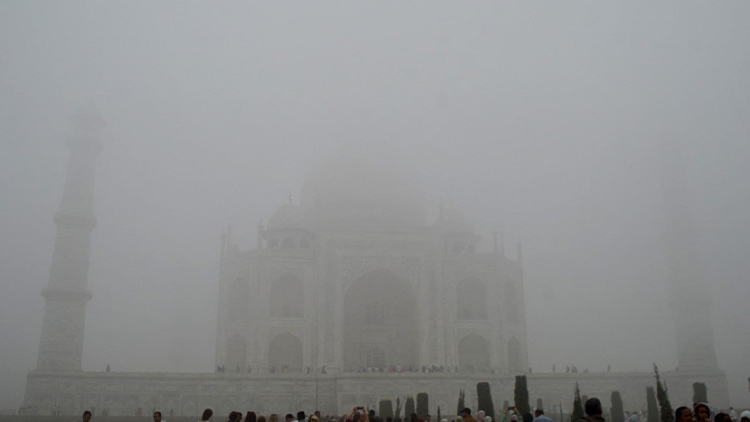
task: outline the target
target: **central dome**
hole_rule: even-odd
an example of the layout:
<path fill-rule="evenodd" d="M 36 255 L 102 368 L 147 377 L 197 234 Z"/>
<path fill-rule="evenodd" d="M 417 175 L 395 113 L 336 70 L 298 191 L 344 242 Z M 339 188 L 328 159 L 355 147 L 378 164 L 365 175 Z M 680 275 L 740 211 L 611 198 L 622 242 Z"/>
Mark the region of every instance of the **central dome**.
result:
<path fill-rule="evenodd" d="M 404 228 L 424 225 L 427 213 L 427 205 L 423 194 L 417 187 L 415 181 L 402 169 L 395 165 L 361 158 L 341 157 L 329 161 L 313 170 L 303 186 L 301 193 L 301 206 L 307 210 L 317 224 L 329 227 L 351 227 Z"/>

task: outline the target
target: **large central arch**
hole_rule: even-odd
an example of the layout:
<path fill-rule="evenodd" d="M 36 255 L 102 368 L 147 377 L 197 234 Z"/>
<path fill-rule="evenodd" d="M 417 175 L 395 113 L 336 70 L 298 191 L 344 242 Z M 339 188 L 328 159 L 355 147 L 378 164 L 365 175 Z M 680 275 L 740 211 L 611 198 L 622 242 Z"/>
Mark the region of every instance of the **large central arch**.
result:
<path fill-rule="evenodd" d="M 373 270 L 361 276 L 350 285 L 345 292 L 344 318 L 344 370 L 349 371 L 356 371 L 363 367 L 408 366 L 418 367 L 419 362 L 420 332 L 418 318 L 418 303 L 409 281 L 387 270 Z"/>

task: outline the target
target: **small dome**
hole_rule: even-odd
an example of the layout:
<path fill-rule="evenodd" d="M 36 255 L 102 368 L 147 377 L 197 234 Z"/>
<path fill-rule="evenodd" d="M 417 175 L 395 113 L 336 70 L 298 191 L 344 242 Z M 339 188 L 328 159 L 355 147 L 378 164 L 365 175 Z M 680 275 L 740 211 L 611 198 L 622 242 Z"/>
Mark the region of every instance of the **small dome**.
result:
<path fill-rule="evenodd" d="M 434 224 L 435 227 L 444 232 L 449 233 L 463 233 L 474 234 L 475 232 L 472 225 L 461 212 L 453 209 L 443 209 Z"/>
<path fill-rule="evenodd" d="M 268 229 L 289 228 L 304 229 L 308 229 L 308 221 L 305 212 L 299 207 L 293 204 L 289 203 L 282 206 L 274 212 L 268 221 Z"/>

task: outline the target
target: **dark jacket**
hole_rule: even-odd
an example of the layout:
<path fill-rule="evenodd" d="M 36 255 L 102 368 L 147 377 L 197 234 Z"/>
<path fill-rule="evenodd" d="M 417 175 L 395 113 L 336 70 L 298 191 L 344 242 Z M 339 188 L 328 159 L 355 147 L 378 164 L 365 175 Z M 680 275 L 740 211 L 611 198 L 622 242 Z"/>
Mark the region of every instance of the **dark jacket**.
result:
<path fill-rule="evenodd" d="M 600 415 L 588 415 L 583 417 L 578 421 L 581 422 L 606 422 L 606 420 Z"/>

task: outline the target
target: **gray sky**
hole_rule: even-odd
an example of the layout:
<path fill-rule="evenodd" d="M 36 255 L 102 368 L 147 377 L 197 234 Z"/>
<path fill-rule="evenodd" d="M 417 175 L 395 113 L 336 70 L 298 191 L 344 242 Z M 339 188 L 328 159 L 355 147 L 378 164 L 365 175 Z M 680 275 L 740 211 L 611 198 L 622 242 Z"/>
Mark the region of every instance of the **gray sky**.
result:
<path fill-rule="evenodd" d="M 0 405 L 0 409 L 17 408 L 22 400 L 26 372 L 35 366 L 44 304 L 39 292 L 46 285 L 54 238 L 53 214 L 58 210 L 68 153 L 64 140 L 72 132 L 68 118 L 80 104 L 96 104 L 107 121 L 99 164 L 89 287 L 95 294 L 87 309 L 84 369 L 99 370 L 212 371 L 216 320 L 219 234 L 231 222 L 243 247 L 254 245 L 255 225 L 291 196 L 296 199 L 309 170 L 342 150 L 389 157 L 411 172 L 434 202 L 459 207 L 474 223 L 489 251 L 493 227 L 503 228 L 510 242 L 523 240 L 530 363 L 537 372 L 574 363 L 579 369 L 649 370 L 654 361 L 666 370 L 677 365 L 668 285 L 664 284 L 657 146 L 662 139 L 677 141 L 682 147 L 704 267 L 713 297 L 698 306 L 712 306 L 720 366 L 727 371 L 734 405 L 749 405 L 750 321 L 750 191 L 747 187 L 750 152 L 750 2 L 416 2 L 270 2 L 40 2 L 6 1 L 0 3 L 0 234 Z"/>

